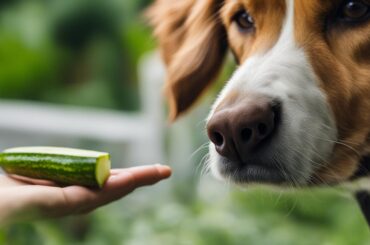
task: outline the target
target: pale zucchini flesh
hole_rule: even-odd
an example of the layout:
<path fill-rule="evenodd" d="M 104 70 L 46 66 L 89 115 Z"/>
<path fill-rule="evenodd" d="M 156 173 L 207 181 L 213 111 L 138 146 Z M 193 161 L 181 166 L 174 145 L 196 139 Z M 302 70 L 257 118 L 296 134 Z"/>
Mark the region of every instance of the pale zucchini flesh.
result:
<path fill-rule="evenodd" d="M 109 176 L 110 172 L 110 157 L 108 153 L 102 152 L 83 150 L 70 148 L 50 147 L 19 147 L 5 150 L 4 152 L 0 154 L 0 165 L 6 173 L 20 175 L 33 178 L 44 179 L 51 180 L 55 182 L 67 185 L 79 185 L 91 187 L 102 187 Z"/>

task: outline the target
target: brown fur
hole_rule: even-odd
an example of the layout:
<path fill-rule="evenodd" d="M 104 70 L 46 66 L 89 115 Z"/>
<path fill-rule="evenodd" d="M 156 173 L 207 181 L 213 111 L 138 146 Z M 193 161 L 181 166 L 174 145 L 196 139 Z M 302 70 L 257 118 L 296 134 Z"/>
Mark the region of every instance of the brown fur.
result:
<path fill-rule="evenodd" d="M 205 0 L 199 1 L 191 0 L 185 1 L 159 0 L 151 8 L 148 15 L 151 16 L 152 23 L 155 27 L 155 34 L 158 38 L 160 43 L 162 54 L 167 65 L 167 79 L 165 87 L 165 91 L 168 98 L 170 109 L 170 120 L 175 120 L 178 116 L 189 108 L 211 82 L 215 80 L 220 69 L 227 49 L 226 33 L 217 14 L 222 3 L 220 0 Z"/>
<path fill-rule="evenodd" d="M 326 12 L 336 8 L 341 1 L 328 1 L 312 0 L 308 1 L 304 0 L 296 1 L 295 15 L 301 17 L 296 19 L 296 39 L 305 50 L 309 58 L 319 79 L 321 87 L 328 96 L 328 101 L 334 113 L 339 133 L 339 141 L 335 149 L 332 160 L 328 166 L 320 170 L 314 178 L 326 182 L 336 182 L 350 177 L 358 167 L 358 163 L 361 157 L 366 154 L 366 147 L 369 147 L 368 137 L 370 130 L 370 33 L 370 23 L 352 28 L 344 27 L 335 23 L 329 25 L 325 34 L 319 27 L 320 14 L 325 16 Z"/>

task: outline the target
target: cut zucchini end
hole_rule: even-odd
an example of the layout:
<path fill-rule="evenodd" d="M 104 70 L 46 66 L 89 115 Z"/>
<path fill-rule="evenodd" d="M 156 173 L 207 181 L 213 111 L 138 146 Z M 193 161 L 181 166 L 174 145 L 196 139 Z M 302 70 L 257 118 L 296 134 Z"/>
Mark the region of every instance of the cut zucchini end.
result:
<path fill-rule="evenodd" d="M 104 185 L 110 174 L 111 163 L 110 158 L 108 154 L 101 156 L 97 159 L 97 163 L 95 172 L 96 180 L 98 184 L 99 188 L 102 188 Z"/>

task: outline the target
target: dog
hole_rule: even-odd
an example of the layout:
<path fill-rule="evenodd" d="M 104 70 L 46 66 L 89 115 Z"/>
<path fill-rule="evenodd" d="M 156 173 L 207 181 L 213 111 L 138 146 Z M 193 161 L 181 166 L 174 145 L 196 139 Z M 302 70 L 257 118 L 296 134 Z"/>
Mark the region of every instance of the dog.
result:
<path fill-rule="evenodd" d="M 368 172 L 364 165 L 369 164 L 370 146 L 370 0 L 364 0 L 160 0 L 156 0 L 147 12 L 168 71 L 164 90 L 169 102 L 170 120 L 175 120 L 189 110 L 218 76 L 228 52 L 232 52 L 238 66 L 214 102 L 207 120 L 207 131 L 210 141 L 209 148 L 211 172 L 218 178 L 239 184 L 262 183 L 286 186 L 330 185 L 344 182 L 361 173 Z"/>

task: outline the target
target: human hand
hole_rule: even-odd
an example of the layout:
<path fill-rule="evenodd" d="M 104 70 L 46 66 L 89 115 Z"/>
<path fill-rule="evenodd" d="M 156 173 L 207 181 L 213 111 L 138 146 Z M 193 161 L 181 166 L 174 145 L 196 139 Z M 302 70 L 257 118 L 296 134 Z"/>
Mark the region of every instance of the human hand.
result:
<path fill-rule="evenodd" d="M 149 166 L 144 166 L 121 169 L 113 169 L 110 176 L 102 189 L 98 190 L 90 189 L 80 186 L 57 187 L 53 182 L 42 180 L 37 180 L 19 176 L 0 176 L 0 224 L 4 224 L 22 220 L 29 220 L 43 217 L 52 218 L 87 213 L 99 207 L 121 198 L 128 194 L 137 188 L 143 186 L 151 185 L 169 177 L 171 173 L 170 167 L 159 165 L 153 165 Z"/>

